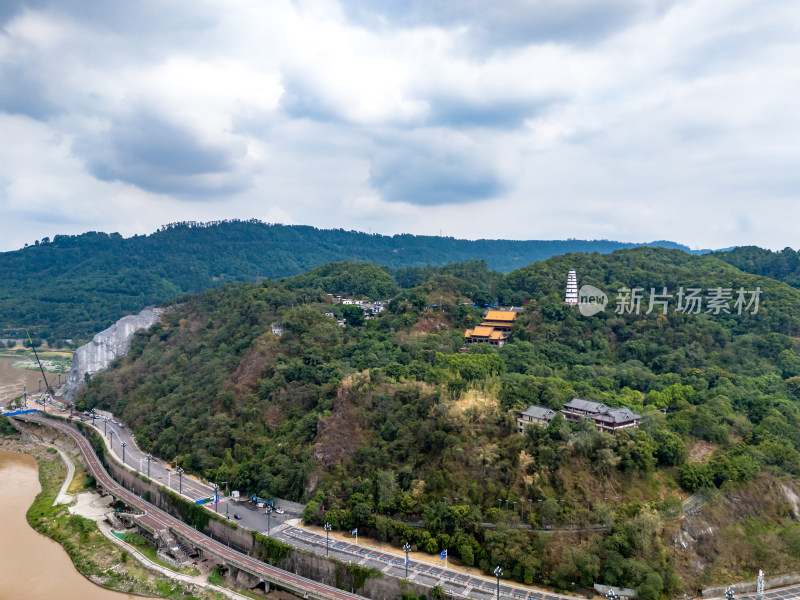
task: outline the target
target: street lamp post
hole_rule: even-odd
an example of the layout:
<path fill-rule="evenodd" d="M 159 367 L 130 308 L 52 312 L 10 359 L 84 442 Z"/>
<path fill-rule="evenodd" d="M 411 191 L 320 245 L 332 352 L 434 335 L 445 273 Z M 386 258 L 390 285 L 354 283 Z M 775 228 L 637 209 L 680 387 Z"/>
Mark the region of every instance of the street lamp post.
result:
<path fill-rule="evenodd" d="M 148 453 L 145 457 L 148 466 L 147 473 L 148 478 L 150 478 L 150 466 L 152 458 L 152 456 Z"/>
<path fill-rule="evenodd" d="M 92 408 L 91 413 L 93 414 L 91 415 L 92 421 L 92 425 L 94 428 L 95 424 L 96 414 L 95 408 Z"/>
<path fill-rule="evenodd" d="M 113 451 L 113 438 L 114 430 L 112 429 L 110 433 L 110 447 Z"/>
<path fill-rule="evenodd" d="M 121 444 L 122 448 L 122 458 L 123 466 L 125 463 L 125 449 L 127 445 L 127 442 L 123 441 Z"/>
<path fill-rule="evenodd" d="M 218 491 L 219 487 L 215 482 L 214 486 L 214 490 L 215 494 L 214 501 L 215 513 L 219 514 L 218 513 Z"/>
<path fill-rule="evenodd" d="M 267 535 L 269 538 L 271 531 L 271 518 L 272 510 L 273 510 L 271 506 L 267 506 L 266 512 L 268 519 L 268 530 Z"/>
<path fill-rule="evenodd" d="M 103 417 L 104 427 L 104 435 L 108 436 L 107 429 L 107 425 L 108 419 L 107 417 Z"/>
<path fill-rule="evenodd" d="M 326 556 L 330 555 L 329 554 L 329 532 L 331 531 L 332 527 L 330 523 L 326 522 L 324 525 L 324 529 L 326 532 Z"/>
<path fill-rule="evenodd" d="M 180 466 L 177 471 L 179 478 L 179 494 L 182 494 L 182 475 L 184 471 Z"/>
<path fill-rule="evenodd" d="M 409 552 L 411 549 L 411 545 L 407 542 L 403 545 L 402 549 L 404 550 L 406 556 L 405 567 L 405 576 L 407 580 L 408 578 L 408 571 L 409 561 L 408 556 Z"/>
<path fill-rule="evenodd" d="M 496 596 L 497 600 L 499 600 L 500 596 L 500 578 L 502 577 L 503 573 L 502 569 L 499 565 L 495 568 L 494 573 L 497 579 Z"/>

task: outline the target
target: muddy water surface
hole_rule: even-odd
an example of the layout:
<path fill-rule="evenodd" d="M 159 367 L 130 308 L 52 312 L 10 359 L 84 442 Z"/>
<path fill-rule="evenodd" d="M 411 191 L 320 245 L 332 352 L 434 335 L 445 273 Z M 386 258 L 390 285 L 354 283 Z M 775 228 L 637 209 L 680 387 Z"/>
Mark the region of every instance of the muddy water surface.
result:
<path fill-rule="evenodd" d="M 93 584 L 76 571 L 69 557 L 60 545 L 32 529 L 27 522 L 25 514 L 40 490 L 37 463 L 31 455 L 9 452 L 0 450 L 0 496 L 3 506 L 0 521 L 0 600 L 137 600 L 135 596 L 109 591 Z"/>
<path fill-rule="evenodd" d="M 39 385 L 40 372 L 13 366 L 15 362 L 19 362 L 23 358 L 14 358 L 0 357 L 0 406 L 5 405 L 9 401 L 17 397 L 22 396 L 23 390 L 23 386 L 26 385 L 29 395 L 37 392 Z M 55 385 L 58 381 L 58 375 L 46 372 L 47 380 L 51 386 Z M 42 390 L 44 390 L 44 381 L 41 382 Z M 61 374 L 61 379 L 64 380 L 65 376 Z"/>

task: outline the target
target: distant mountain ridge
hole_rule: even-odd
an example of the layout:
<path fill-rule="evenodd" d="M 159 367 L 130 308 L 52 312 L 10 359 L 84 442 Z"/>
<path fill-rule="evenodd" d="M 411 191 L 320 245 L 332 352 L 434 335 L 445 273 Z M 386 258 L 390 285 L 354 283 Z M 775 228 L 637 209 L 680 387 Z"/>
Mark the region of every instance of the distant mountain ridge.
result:
<path fill-rule="evenodd" d="M 187 222 L 170 224 L 151 234 L 125 238 L 118 234 L 91 232 L 74 236 L 58 235 L 17 251 L 0 253 L 0 329 L 10 330 L 27 327 L 52 337 L 87 339 L 122 316 L 188 293 L 194 293 L 225 283 L 296 275 L 327 263 L 344 260 L 373 263 L 393 269 L 484 259 L 490 269 L 506 273 L 552 256 L 570 252 L 606 253 L 647 244 L 692 252 L 687 246 L 664 241 L 641 244 L 601 240 L 459 240 L 454 238 L 405 234 L 389 236 L 337 229 L 326 230 L 308 226 L 268 224 L 260 221 L 230 221 L 207 223 Z"/>

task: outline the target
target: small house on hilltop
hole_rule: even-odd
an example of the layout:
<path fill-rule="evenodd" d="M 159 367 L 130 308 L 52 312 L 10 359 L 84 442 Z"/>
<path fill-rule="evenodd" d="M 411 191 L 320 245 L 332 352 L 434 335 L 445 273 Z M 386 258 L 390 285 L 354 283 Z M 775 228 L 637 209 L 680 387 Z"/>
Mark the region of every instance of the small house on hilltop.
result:
<path fill-rule="evenodd" d="M 550 421 L 555 417 L 556 411 L 548 408 L 535 405 L 531 405 L 529 408 L 519 414 L 517 418 L 518 433 L 524 433 L 524 427 L 530 424 L 534 424 L 545 427 L 549 425 Z"/>
<path fill-rule="evenodd" d="M 632 427 L 636 428 L 640 426 L 642 416 L 626 407 L 618 408 L 611 408 L 605 404 L 578 398 L 574 398 L 563 405 L 563 412 L 567 421 L 578 422 L 582 419 L 589 419 L 593 421 L 597 430 L 613 433 L 621 429 Z"/>

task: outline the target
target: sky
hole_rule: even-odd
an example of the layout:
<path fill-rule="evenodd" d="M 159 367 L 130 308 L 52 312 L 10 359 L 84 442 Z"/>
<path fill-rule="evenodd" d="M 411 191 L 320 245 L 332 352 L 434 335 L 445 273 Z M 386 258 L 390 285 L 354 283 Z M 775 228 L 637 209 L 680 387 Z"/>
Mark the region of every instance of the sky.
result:
<path fill-rule="evenodd" d="M 166 223 L 240 218 L 381 233 L 441 234 L 458 238 L 672 240 L 700 249 L 752 244 L 775 249 L 800 246 L 800 1 L 708 0 L 383 0 L 123 1 L 4 0 L 0 5 L 0 251 L 14 250 L 44 237 L 93 231 L 146 234 Z"/>

